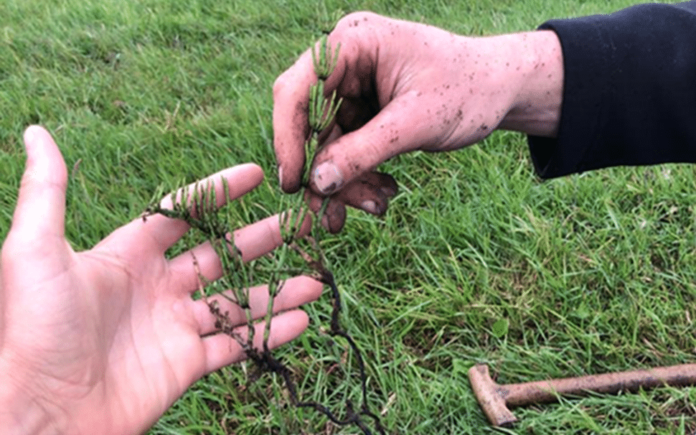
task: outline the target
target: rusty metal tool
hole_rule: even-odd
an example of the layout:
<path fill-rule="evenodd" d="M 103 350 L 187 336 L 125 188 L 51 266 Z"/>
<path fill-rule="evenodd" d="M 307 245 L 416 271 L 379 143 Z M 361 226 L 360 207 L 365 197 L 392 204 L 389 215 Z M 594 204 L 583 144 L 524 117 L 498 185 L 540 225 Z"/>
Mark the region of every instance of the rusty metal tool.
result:
<path fill-rule="evenodd" d="M 470 383 L 481 407 L 491 423 L 495 426 L 509 426 L 518 420 L 507 407 L 514 407 L 556 401 L 559 396 L 584 395 L 590 392 L 613 394 L 620 392 L 634 392 L 638 390 L 666 386 L 687 386 L 696 385 L 696 364 L 687 364 L 649 369 L 593 375 L 571 378 L 557 379 L 506 385 L 498 384 L 491 378 L 487 364 L 478 364 L 469 370 Z"/>

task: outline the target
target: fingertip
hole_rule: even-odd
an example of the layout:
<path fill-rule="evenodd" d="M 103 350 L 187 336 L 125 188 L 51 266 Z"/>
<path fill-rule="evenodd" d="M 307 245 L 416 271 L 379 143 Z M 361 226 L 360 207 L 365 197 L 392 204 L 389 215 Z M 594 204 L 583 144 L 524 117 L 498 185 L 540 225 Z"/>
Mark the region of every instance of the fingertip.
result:
<path fill-rule="evenodd" d="M 51 135 L 46 129 L 38 125 L 31 125 L 24 131 L 23 138 L 27 155 L 27 168 L 24 175 L 35 179 L 48 181 L 57 184 L 63 184 L 67 183 L 67 170 L 61 153 Z"/>
<path fill-rule="evenodd" d="M 299 309 L 295 309 L 283 313 L 275 317 L 272 324 L 268 345 L 270 349 L 274 349 L 284 345 L 298 338 L 309 326 L 309 316 L 303 311 Z M 260 348 L 262 343 L 255 344 Z M 262 334 L 257 335 L 262 337 Z"/>
<path fill-rule="evenodd" d="M 32 125 L 25 129 L 23 136 L 24 142 L 27 147 L 33 145 L 39 136 L 47 133 L 45 129 L 38 125 Z"/>
<path fill-rule="evenodd" d="M 300 189 L 300 177 L 292 175 L 297 173 L 297 171 L 291 171 L 285 170 L 283 165 L 278 165 L 278 170 L 279 184 L 284 193 L 292 194 L 297 193 Z"/>
<path fill-rule="evenodd" d="M 253 184 L 254 187 L 258 186 L 264 180 L 264 173 L 262 168 L 258 164 L 252 163 L 243 163 L 229 169 L 229 173 L 224 175 L 229 175 L 228 181 L 232 182 L 232 181 L 236 182 L 238 177 L 244 180 L 248 180 L 249 184 Z"/>
<path fill-rule="evenodd" d="M 316 279 L 309 276 L 302 275 L 295 278 L 295 285 L 299 287 L 300 286 L 306 289 L 307 293 L 311 294 L 311 300 L 315 300 L 319 298 L 323 292 L 324 284 Z"/>

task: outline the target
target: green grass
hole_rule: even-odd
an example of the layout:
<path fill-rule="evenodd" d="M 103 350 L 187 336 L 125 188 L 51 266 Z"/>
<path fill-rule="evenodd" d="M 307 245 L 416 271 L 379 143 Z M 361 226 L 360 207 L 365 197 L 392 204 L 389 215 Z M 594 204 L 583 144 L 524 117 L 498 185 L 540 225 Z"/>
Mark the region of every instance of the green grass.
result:
<path fill-rule="evenodd" d="M 497 132 L 481 145 L 453 154 L 401 156 L 383 166 L 400 181 L 401 191 L 382 220 L 352 212 L 345 232 L 324 242 L 330 261 L 346 298 L 344 323 L 367 355 L 372 403 L 393 433 L 462 434 L 492 433 L 470 390 L 466 372 L 476 361 L 489 363 L 500 382 L 508 383 L 691 362 L 696 358 L 694 327 L 696 291 L 696 174 L 692 165 L 611 169 L 542 183 L 534 176 L 523 136 Z M 124 222 L 138 216 L 157 186 L 191 181 L 230 165 L 254 160 L 266 169 L 267 182 L 243 202 L 249 218 L 262 218 L 277 209 L 279 201 L 272 145 L 272 83 L 331 21 L 337 11 L 370 10 L 475 35 L 530 30 L 548 18 L 609 12 L 638 2 L 630 0 L 471 0 L 467 2 L 391 0 L 340 1 L 196 0 L 66 0 L 59 2 L 4 0 L 0 10 L 0 238 L 7 232 L 23 166 L 21 131 L 30 123 L 42 123 L 54 132 L 71 169 L 67 234 L 76 248 L 88 248 Z M 304 434 L 355 433 L 354 429 L 339 430 L 311 412 L 293 412 L 274 382 L 265 379 L 248 387 L 242 366 L 234 366 L 201 380 L 151 429 L 152 434 Z M 521 424 L 503 434 L 692 434 L 696 429 L 696 389 L 662 389 L 630 395 L 589 397 L 515 410 Z M 310 333 L 279 352 L 292 366 L 308 398 L 326 400 L 343 393 L 355 394 L 356 386 L 321 374 L 341 350 L 329 345 L 318 327 L 328 319 L 327 297 L 307 309 L 313 321 Z"/>

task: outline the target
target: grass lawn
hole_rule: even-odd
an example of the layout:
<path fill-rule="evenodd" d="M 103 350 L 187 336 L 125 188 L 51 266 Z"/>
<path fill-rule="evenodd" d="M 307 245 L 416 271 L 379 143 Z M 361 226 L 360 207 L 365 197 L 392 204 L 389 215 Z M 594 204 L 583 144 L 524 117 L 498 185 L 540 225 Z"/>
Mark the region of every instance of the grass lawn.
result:
<path fill-rule="evenodd" d="M 372 404 L 392 433 L 449 434 L 693 434 L 696 429 L 696 388 L 668 389 L 615 396 L 600 395 L 515 410 L 520 422 L 514 429 L 496 432 L 488 425 L 471 391 L 466 372 L 475 362 L 488 362 L 499 382 L 509 383 L 692 362 L 696 361 L 696 242 L 696 173 L 693 166 L 673 165 L 634 169 L 618 168 L 543 182 L 534 175 L 523 135 L 498 132 L 476 147 L 449 154 L 401 156 L 383 166 L 399 180 L 401 190 L 383 219 L 352 212 L 344 233 L 324 240 L 328 257 L 345 297 L 344 327 L 351 332 L 367 357 Z M 43 123 L 54 133 L 71 170 L 68 197 L 67 235 L 77 249 L 89 248 L 116 227 L 139 215 L 158 185 L 173 186 L 239 163 L 253 161 L 265 168 L 267 181 L 237 206 L 248 221 L 276 212 L 280 199 L 272 145 L 272 81 L 341 13 L 363 9 L 440 26 L 459 33 L 481 35 L 533 29 L 547 19 L 610 12 L 639 2 L 632 0 L 481 0 L 458 1 L 368 0 L 233 0 L 61 0 L 4 0 L 0 7 L 0 237 L 4 238 L 9 225 L 24 161 L 20 132 L 31 123 Z M 340 430 L 315 413 L 290 409 L 277 381 L 267 377 L 247 386 L 245 366 L 233 366 L 200 380 L 151 430 L 151 434 L 355 434 L 355 429 Z M 329 317 L 329 294 L 307 309 L 313 323 L 304 337 L 278 351 L 293 368 L 306 398 L 330 402 L 343 394 L 356 395 L 358 384 L 322 373 L 339 353 L 319 330 Z"/>

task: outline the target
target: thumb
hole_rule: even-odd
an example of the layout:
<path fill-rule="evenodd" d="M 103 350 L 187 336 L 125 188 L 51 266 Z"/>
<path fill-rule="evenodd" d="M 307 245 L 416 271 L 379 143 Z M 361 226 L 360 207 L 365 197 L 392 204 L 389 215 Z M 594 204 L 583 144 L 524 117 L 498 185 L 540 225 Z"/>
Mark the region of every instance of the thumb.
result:
<path fill-rule="evenodd" d="M 67 170 L 61 153 L 50 134 L 44 128 L 37 126 L 31 126 L 24 132 L 24 141 L 27 154 L 26 166 L 22 179 L 12 225 L 11 231 L 19 233 L 26 237 L 63 236 L 64 232 L 65 198 L 67 185 Z"/>
<path fill-rule="evenodd" d="M 419 107 L 414 100 L 414 96 L 407 94 L 392 101 L 359 130 L 346 134 L 322 147 L 315 157 L 310 175 L 310 185 L 314 191 L 323 195 L 333 194 L 361 176 L 373 170 L 381 163 L 399 154 L 418 149 L 428 142 L 432 142 L 436 128 L 432 128 L 432 115 Z"/>

